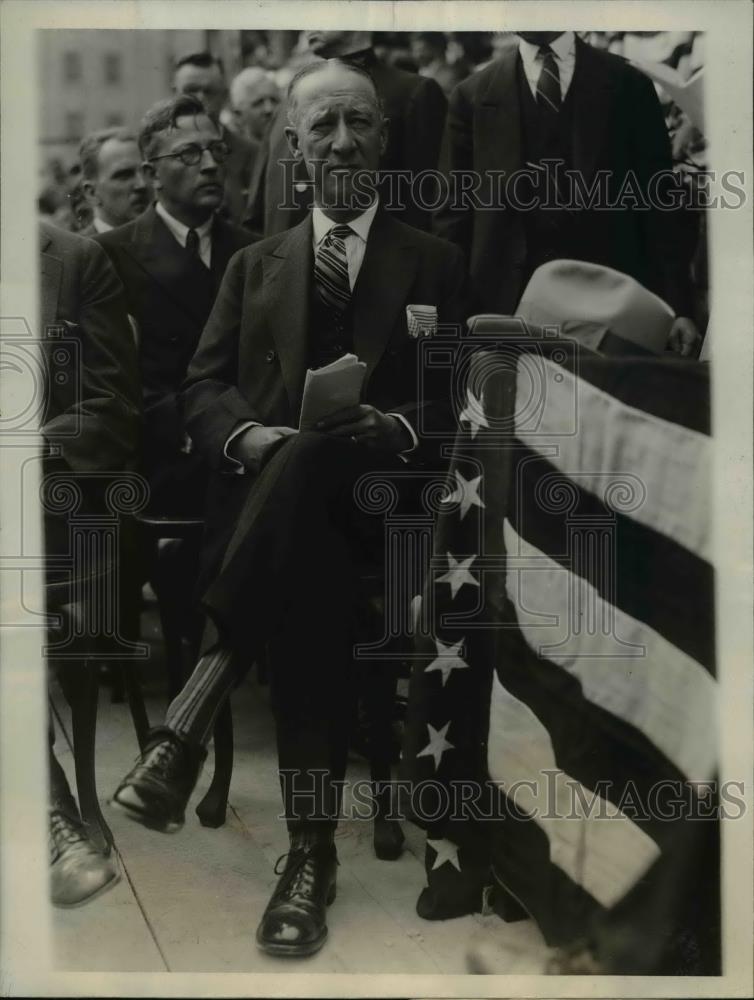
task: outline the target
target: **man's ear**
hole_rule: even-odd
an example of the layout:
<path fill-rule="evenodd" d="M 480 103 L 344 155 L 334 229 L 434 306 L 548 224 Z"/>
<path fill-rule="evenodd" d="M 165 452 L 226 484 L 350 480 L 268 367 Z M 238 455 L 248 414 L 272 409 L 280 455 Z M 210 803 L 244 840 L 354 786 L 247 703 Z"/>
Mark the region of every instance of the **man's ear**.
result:
<path fill-rule="evenodd" d="M 284 130 L 290 151 L 293 157 L 298 160 L 302 159 L 303 154 L 300 148 L 297 132 L 292 126 L 286 126 Z"/>
<path fill-rule="evenodd" d="M 95 190 L 94 183 L 90 180 L 84 180 L 81 185 L 81 187 L 88 202 L 93 205 L 98 204 L 98 202 Z"/>
<path fill-rule="evenodd" d="M 156 182 L 156 170 L 154 164 L 147 160 L 144 160 L 141 165 L 141 170 L 148 183 L 156 189 L 159 186 Z"/>

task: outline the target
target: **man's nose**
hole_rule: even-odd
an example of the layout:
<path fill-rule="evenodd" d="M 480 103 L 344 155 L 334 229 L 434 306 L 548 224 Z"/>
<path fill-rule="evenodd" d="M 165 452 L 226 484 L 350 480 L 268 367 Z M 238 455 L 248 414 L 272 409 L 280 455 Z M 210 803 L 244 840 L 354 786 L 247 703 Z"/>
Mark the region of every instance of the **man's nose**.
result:
<path fill-rule="evenodd" d="M 200 162 L 200 169 L 202 173 L 213 172 L 217 172 L 218 165 L 209 149 L 204 149 L 202 152 L 202 156 Z"/>
<path fill-rule="evenodd" d="M 336 152 L 345 153 L 353 149 L 355 144 L 353 132 L 344 120 L 340 119 L 336 127 L 332 142 L 332 149 Z"/>
<path fill-rule="evenodd" d="M 140 191 L 145 191 L 147 186 L 145 177 L 142 171 L 137 170 L 135 175 L 134 182 L 134 186 L 135 190 Z"/>

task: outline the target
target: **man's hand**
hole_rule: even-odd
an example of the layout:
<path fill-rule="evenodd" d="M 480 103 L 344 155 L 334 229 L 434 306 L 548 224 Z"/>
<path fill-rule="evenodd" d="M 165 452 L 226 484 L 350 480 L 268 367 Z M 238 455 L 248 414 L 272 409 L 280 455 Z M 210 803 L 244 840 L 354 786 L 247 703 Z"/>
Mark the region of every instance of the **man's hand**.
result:
<path fill-rule="evenodd" d="M 295 429 L 284 426 L 266 426 L 258 425 L 249 428 L 233 440 L 229 446 L 228 453 L 231 457 L 240 462 L 247 470 L 258 471 L 261 466 L 262 459 L 269 448 L 284 438 L 297 433 Z"/>
<path fill-rule="evenodd" d="M 356 443 L 395 454 L 411 449 L 413 443 L 410 436 L 402 422 L 394 417 L 383 413 L 370 405 L 363 404 L 344 409 L 333 414 L 316 424 L 316 430 L 339 437 L 350 438 Z"/>
<path fill-rule="evenodd" d="M 699 349 L 701 337 L 693 321 L 686 317 L 676 317 L 672 326 L 668 342 L 669 349 L 683 357 L 696 357 Z"/>

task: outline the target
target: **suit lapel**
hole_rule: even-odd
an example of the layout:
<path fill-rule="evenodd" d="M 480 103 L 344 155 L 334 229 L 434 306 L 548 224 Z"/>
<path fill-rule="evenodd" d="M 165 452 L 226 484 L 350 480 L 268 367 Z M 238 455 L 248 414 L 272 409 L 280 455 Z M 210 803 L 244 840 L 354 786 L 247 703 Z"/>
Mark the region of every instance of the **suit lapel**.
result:
<path fill-rule="evenodd" d="M 62 279 L 62 261 L 58 258 L 49 253 L 45 252 L 51 241 L 46 237 L 41 244 L 41 273 L 40 320 L 43 336 L 46 329 L 54 324 L 57 316 L 60 290 Z"/>
<path fill-rule="evenodd" d="M 597 57 L 589 45 L 577 38 L 575 69 L 571 89 L 573 93 L 573 168 L 581 173 L 587 181 L 591 178 L 607 134 L 613 93 L 613 75 L 607 72 L 603 60 Z"/>
<path fill-rule="evenodd" d="M 152 206 L 136 220 L 132 241 L 127 247 L 140 265 L 196 326 L 203 324 L 203 316 L 197 312 L 197 294 L 201 292 L 189 267 L 185 252 L 156 213 Z"/>
<path fill-rule="evenodd" d="M 507 174 L 518 170 L 522 165 L 521 115 L 517 74 L 518 51 L 515 47 L 501 58 L 497 73 L 491 78 L 486 92 L 480 101 L 475 139 L 475 144 L 481 153 L 478 161 L 481 169 L 503 169 Z"/>
<path fill-rule="evenodd" d="M 311 215 L 288 232 L 273 252 L 262 257 L 263 275 L 263 294 L 269 326 L 276 342 L 282 375 L 294 412 L 297 412 L 306 366 L 308 334 L 308 320 L 313 263 Z"/>
<path fill-rule="evenodd" d="M 367 366 L 367 380 L 380 361 L 400 313 L 405 304 L 408 291 L 416 272 L 416 248 L 410 237 L 410 232 L 398 225 L 384 212 L 378 210 L 370 230 L 364 258 L 353 294 L 353 340 L 354 352 Z"/>
<path fill-rule="evenodd" d="M 231 256 L 239 247 L 231 228 L 225 224 L 221 218 L 215 217 L 212 230 L 212 245 L 210 267 L 213 288 L 216 292 L 221 282 Z"/>

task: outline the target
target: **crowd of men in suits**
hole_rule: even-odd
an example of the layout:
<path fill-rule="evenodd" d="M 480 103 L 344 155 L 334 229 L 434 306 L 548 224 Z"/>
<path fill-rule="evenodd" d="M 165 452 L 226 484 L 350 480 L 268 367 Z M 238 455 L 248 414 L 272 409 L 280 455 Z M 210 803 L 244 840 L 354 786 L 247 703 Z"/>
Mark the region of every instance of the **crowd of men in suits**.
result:
<path fill-rule="evenodd" d="M 291 849 L 256 936 L 260 948 L 274 955 L 311 955 L 327 938 L 326 908 L 335 898 L 337 857 L 333 841 L 348 740 L 348 671 L 353 640 L 353 577 L 359 554 L 374 551 L 374 526 L 353 504 L 353 486 L 362 474 L 439 461 L 433 448 L 437 427 L 453 433 L 448 373 L 421 377 L 419 341 L 406 326 L 408 306 L 432 307 L 436 325 L 462 330 L 466 316 L 480 312 L 513 313 L 531 275 L 543 263 L 561 258 L 582 259 L 624 272 L 665 298 L 676 314 L 669 346 L 687 357 L 699 348 L 687 273 L 690 255 L 669 212 L 521 211 L 507 203 L 488 210 L 450 202 L 433 211 L 411 196 L 393 207 L 386 185 L 395 173 L 513 171 L 558 158 L 588 179 L 606 169 L 617 186 L 629 170 L 644 184 L 672 166 L 670 145 L 653 85 L 632 66 L 566 32 L 525 32 L 500 57 L 445 92 L 432 75 L 408 72 L 378 60 L 368 32 L 310 31 L 307 40 L 316 57 L 295 75 L 282 102 L 266 74 L 245 69 L 232 83 L 233 104 L 247 128 L 247 138 L 221 124 L 227 89 L 220 63 L 203 52 L 176 65 L 173 96 L 146 110 L 137 135 L 113 129 L 87 138 L 81 146 L 82 187 L 93 214 L 86 241 L 42 223 L 42 289 L 45 323 L 68 321 L 82 340 L 87 422 L 80 432 L 81 455 L 62 453 L 71 470 L 137 468 L 148 481 L 152 514 L 204 518 L 204 541 L 169 550 L 186 605 L 199 598 L 208 621 L 195 671 L 113 796 L 113 804 L 150 829 L 180 829 L 217 713 L 233 687 L 263 650 L 269 662 L 281 774 L 326 774 L 314 794 L 296 798 L 295 784 L 282 783 Z M 54 901 L 64 906 L 83 902 L 117 880 L 117 871 L 88 841 L 51 745 L 51 840 Z M 313 431 L 297 432 L 305 373 L 352 351 L 367 365 L 362 402 L 325 420 Z M 66 405 L 52 396 L 43 435 L 52 444 Z M 365 205 L 356 198 L 358 178 L 376 178 Z"/>

